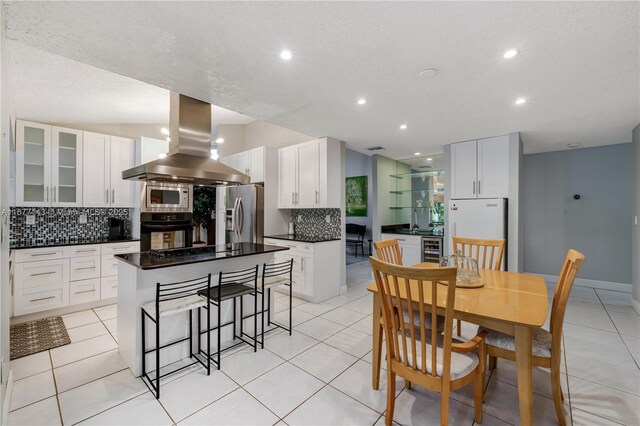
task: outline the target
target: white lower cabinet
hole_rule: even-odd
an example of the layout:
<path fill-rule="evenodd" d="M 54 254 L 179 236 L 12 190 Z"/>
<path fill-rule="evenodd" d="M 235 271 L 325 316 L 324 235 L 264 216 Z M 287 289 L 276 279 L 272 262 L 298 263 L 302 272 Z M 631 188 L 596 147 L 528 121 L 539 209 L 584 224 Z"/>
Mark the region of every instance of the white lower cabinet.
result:
<path fill-rule="evenodd" d="M 422 237 L 418 235 L 388 234 L 382 234 L 381 237 L 384 240 L 392 238 L 397 238 L 403 261 L 403 266 L 411 266 L 422 262 Z"/>
<path fill-rule="evenodd" d="M 263 244 L 284 247 L 288 247 L 287 251 L 276 252 L 274 259 L 275 263 L 293 259 L 293 270 L 292 274 L 293 284 L 292 290 L 294 296 L 316 303 L 321 302 L 340 295 L 340 268 L 335 266 L 340 263 L 340 241 L 334 241 L 311 243 L 265 238 Z"/>
<path fill-rule="evenodd" d="M 23 315 L 117 297 L 117 261 L 113 254 L 139 251 L 139 242 L 126 242 L 102 244 L 16 250 L 14 258 L 15 262 L 12 279 L 14 292 L 14 316 Z"/>

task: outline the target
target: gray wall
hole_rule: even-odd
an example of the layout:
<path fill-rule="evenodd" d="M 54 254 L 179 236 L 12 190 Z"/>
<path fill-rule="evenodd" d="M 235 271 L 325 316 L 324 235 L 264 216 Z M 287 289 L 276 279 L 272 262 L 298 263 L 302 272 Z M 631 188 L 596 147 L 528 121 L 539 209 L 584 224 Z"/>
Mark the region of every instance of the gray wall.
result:
<path fill-rule="evenodd" d="M 632 273 L 633 297 L 636 302 L 640 303 L 640 224 L 637 222 L 640 221 L 640 124 L 633 129 L 632 137 L 633 143 L 633 163 L 634 183 L 632 188 L 633 192 L 633 219 L 636 219 L 632 226 L 632 265 L 633 269 Z"/>
<path fill-rule="evenodd" d="M 372 160 L 370 156 L 349 149 L 345 149 L 345 177 L 362 176 L 367 176 L 367 217 L 346 217 L 346 223 L 353 223 L 367 226 L 366 238 L 372 238 L 373 220 L 373 211 L 374 207 L 372 203 L 373 191 L 373 184 L 372 180 L 373 176 Z"/>
<path fill-rule="evenodd" d="M 524 215 L 524 266 L 526 272 L 558 275 L 567 250 L 572 247 L 583 253 L 586 258 L 578 277 L 587 279 L 631 284 L 631 226 L 630 222 L 633 187 L 632 145 L 627 143 L 602 147 L 525 155 L 523 179 Z M 580 194 L 581 200 L 573 200 L 573 194 Z"/>

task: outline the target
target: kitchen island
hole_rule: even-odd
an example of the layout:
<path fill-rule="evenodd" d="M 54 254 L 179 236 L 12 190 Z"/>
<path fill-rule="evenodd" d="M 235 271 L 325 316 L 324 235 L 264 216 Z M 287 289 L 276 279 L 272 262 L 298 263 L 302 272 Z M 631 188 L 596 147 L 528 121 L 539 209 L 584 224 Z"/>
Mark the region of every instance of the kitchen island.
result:
<path fill-rule="evenodd" d="M 157 283 L 169 283 L 198 278 L 211 274 L 212 286 L 217 286 L 219 272 L 227 272 L 245 269 L 260 265 L 260 272 L 263 264 L 273 262 L 274 253 L 288 248 L 249 243 L 239 243 L 229 245 L 197 247 L 193 248 L 122 254 L 115 256 L 118 261 L 118 276 L 119 288 L 117 302 L 118 317 L 117 334 L 120 354 L 135 376 L 142 374 L 141 360 L 142 336 L 141 305 L 155 300 L 156 287 Z M 160 345 L 188 336 L 189 328 L 188 313 L 181 313 L 161 318 Z M 167 348 L 162 351 L 160 363 L 163 366 L 189 357 L 188 341 Z M 231 321 L 233 313 L 233 302 L 229 302 L 222 305 L 222 322 Z M 147 320 L 146 348 L 155 348 L 153 326 Z M 224 327 L 221 335 L 222 347 L 233 339 L 233 332 L 230 327 Z M 211 326 L 217 325 L 217 315 L 215 308 L 211 310 Z M 147 359 L 148 370 L 155 369 L 154 356 Z M 245 316 L 252 313 L 253 303 L 245 303 Z"/>

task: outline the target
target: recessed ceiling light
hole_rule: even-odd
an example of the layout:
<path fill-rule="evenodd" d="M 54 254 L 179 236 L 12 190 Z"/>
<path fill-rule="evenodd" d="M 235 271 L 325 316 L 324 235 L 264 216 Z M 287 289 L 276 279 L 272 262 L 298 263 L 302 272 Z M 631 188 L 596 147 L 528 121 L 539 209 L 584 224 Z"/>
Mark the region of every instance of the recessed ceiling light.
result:
<path fill-rule="evenodd" d="M 421 70 L 418 75 L 418 76 L 422 78 L 429 79 L 434 77 L 438 74 L 438 70 L 435 68 L 428 68 Z"/>
<path fill-rule="evenodd" d="M 175 180 L 179 178 L 176 176 L 172 176 L 172 180 L 173 179 Z"/>
<path fill-rule="evenodd" d="M 171 138 L 170 137 L 166 137 L 165 139 L 167 142 L 171 142 Z"/>
<path fill-rule="evenodd" d="M 164 127 L 160 129 L 161 133 L 164 135 L 168 136 L 170 133 L 168 129 Z"/>
<path fill-rule="evenodd" d="M 280 54 L 280 58 L 284 60 L 289 60 L 292 58 L 292 54 L 291 51 L 287 50 L 282 50 Z"/>
<path fill-rule="evenodd" d="M 434 159 L 432 158 L 427 158 L 426 161 L 431 161 Z"/>
<path fill-rule="evenodd" d="M 406 124 L 402 124 L 401 126 L 400 124 L 400 129 L 403 130 L 404 130 L 408 127 L 407 126 Z"/>
<path fill-rule="evenodd" d="M 367 103 L 366 99 L 362 98 L 357 101 L 358 105 L 363 105 Z"/>
<path fill-rule="evenodd" d="M 215 159 L 213 160 L 218 160 L 219 158 L 218 150 L 215 148 L 214 148 L 210 150 L 210 158 Z"/>
<path fill-rule="evenodd" d="M 510 49 L 505 52 L 503 56 L 505 59 L 509 59 L 514 57 L 518 54 L 518 50 L 514 49 Z"/>
<path fill-rule="evenodd" d="M 414 156 L 418 156 L 422 154 L 420 152 L 416 152 L 415 151 Z"/>
<path fill-rule="evenodd" d="M 218 138 L 214 141 L 218 144 L 223 144 L 224 142 L 224 138 L 220 137 Z"/>
<path fill-rule="evenodd" d="M 167 156 L 167 154 L 166 153 L 162 153 L 157 156 L 161 159 L 168 157 Z"/>
<path fill-rule="evenodd" d="M 517 105 L 521 105 L 525 103 L 526 102 L 526 98 L 520 97 L 522 98 L 518 98 L 515 100 L 515 104 Z"/>

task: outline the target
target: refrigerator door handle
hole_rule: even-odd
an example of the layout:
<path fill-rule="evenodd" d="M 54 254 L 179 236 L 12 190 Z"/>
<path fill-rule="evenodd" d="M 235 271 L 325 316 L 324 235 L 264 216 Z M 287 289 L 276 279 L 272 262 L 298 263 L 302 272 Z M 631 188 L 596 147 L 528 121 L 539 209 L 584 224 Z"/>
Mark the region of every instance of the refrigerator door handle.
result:
<path fill-rule="evenodd" d="M 238 212 L 237 231 L 238 237 L 240 237 L 242 232 L 243 227 L 244 215 L 244 210 L 241 198 L 238 198 Z"/>
<path fill-rule="evenodd" d="M 237 204 L 238 200 L 237 197 L 234 201 L 234 204 L 231 215 L 231 231 L 235 234 L 237 234 L 236 227 L 237 229 L 236 219 L 237 221 L 236 215 L 237 217 Z"/>

